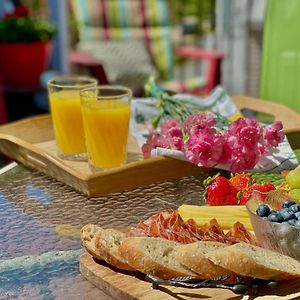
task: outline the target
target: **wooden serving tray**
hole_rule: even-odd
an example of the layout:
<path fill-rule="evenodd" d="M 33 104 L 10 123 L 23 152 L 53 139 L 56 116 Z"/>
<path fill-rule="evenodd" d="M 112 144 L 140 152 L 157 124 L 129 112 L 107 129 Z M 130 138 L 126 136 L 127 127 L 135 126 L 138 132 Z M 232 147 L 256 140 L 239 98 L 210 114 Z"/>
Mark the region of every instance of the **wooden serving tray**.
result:
<path fill-rule="evenodd" d="M 143 160 L 141 151 L 134 137 L 129 136 L 128 143 L 128 153 L 127 164 L 121 167 L 106 171 L 96 173 L 92 173 L 88 166 L 88 162 L 63 160 L 57 156 L 52 123 L 50 115 L 43 115 L 30 118 L 0 126 L 0 151 L 11 158 L 27 166 L 49 175 L 83 193 L 90 197 L 97 196 L 112 192 L 117 192 L 136 187 L 199 173 L 202 169 L 196 166 L 191 163 L 170 158 L 158 157 Z"/>
<path fill-rule="evenodd" d="M 216 299 L 220 300 L 239 299 L 251 299 L 253 297 L 236 295 L 231 290 L 212 288 L 188 289 L 173 287 L 160 287 L 160 290 L 154 290 L 151 284 L 143 280 L 143 275 L 139 273 L 127 272 L 123 272 L 112 268 L 106 264 L 101 262 L 96 262 L 89 253 L 84 253 L 80 258 L 80 272 L 86 279 L 109 295 L 115 299 L 125 300 L 149 300 L 158 299 L 162 300 L 177 299 Z M 255 295 L 255 300 L 272 299 L 300 299 L 300 280 L 296 280 L 297 281 L 284 282 L 275 289 L 267 288 L 261 291 L 259 295 Z"/>
<path fill-rule="evenodd" d="M 207 169 L 201 168 L 196 166 L 191 163 L 167 157 L 155 157 L 145 160 L 142 159 L 141 151 L 133 137 L 129 136 L 128 151 L 128 160 L 125 166 L 111 170 L 97 173 L 92 173 L 89 168 L 87 162 L 69 161 L 60 159 L 56 153 L 56 147 L 50 114 L 26 119 L 0 126 L 0 151 L 18 162 L 47 174 L 85 194 L 90 197 L 97 196 L 112 192 L 117 192 L 166 180 L 178 178 L 208 171 Z M 299 137 L 300 129 L 300 114 L 283 105 L 248 97 L 234 96 L 232 98 L 240 110 L 247 109 L 254 111 L 266 113 L 273 116 L 275 120 L 280 120 L 283 122 L 285 131 L 292 148 L 296 149 L 300 148 L 300 141 Z"/>

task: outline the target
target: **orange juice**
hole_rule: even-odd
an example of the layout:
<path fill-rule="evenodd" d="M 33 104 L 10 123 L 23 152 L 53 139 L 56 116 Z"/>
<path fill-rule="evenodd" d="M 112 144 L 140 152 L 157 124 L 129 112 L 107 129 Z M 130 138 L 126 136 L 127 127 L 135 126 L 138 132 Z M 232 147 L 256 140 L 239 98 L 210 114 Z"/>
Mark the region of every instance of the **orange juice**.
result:
<path fill-rule="evenodd" d="M 51 111 L 55 134 L 57 146 L 60 151 L 65 155 L 69 155 L 80 154 L 86 152 L 84 137 L 83 125 L 81 111 L 79 90 L 64 90 L 50 94 L 50 101 Z"/>
<path fill-rule="evenodd" d="M 82 111 L 84 127 L 86 136 L 87 150 L 90 159 L 93 166 L 99 169 L 113 168 L 120 166 L 126 162 L 126 152 L 130 114 L 130 102 L 123 102 L 119 100 L 101 100 L 99 101 L 87 102 L 82 104 Z"/>

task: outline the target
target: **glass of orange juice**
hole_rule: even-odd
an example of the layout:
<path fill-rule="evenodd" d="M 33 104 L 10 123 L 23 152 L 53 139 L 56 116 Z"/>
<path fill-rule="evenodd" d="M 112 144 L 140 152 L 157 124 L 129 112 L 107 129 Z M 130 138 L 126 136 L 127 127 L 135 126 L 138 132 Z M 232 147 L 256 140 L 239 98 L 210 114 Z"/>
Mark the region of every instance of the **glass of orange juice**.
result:
<path fill-rule="evenodd" d="M 130 108 L 132 94 L 131 90 L 125 87 L 119 86 L 100 86 L 96 88 L 90 88 L 82 90 L 80 94 L 81 100 L 81 104 L 87 151 L 89 164 L 92 171 L 99 171 L 119 167 L 126 163 L 127 153 L 127 143 L 129 128 L 130 114 L 131 106 Z"/>
<path fill-rule="evenodd" d="M 59 156 L 64 159 L 75 160 L 82 160 L 86 159 L 86 150 L 83 126 L 80 103 L 80 91 L 85 88 L 93 87 L 97 87 L 97 80 L 91 77 L 71 76 L 60 76 L 54 78 L 48 82 L 48 91 L 50 107 L 58 153 Z"/>

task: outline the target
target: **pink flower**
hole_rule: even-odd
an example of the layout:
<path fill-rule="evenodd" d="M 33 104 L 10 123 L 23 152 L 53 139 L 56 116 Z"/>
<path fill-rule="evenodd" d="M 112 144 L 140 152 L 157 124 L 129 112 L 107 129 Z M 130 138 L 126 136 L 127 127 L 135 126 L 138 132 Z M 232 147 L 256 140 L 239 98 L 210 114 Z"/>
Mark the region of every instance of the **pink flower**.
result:
<path fill-rule="evenodd" d="M 184 142 L 182 138 L 178 137 L 174 137 L 170 140 L 170 144 L 169 144 L 171 149 L 179 150 L 183 150 L 184 146 Z"/>
<path fill-rule="evenodd" d="M 176 127 L 173 127 L 169 129 L 165 134 L 165 136 L 172 137 L 181 138 L 183 137 L 182 130 L 180 128 Z"/>
<path fill-rule="evenodd" d="M 232 155 L 232 148 L 231 148 L 229 143 L 228 142 L 224 137 L 223 149 L 222 154 L 219 159 L 218 163 L 221 164 L 225 165 L 229 163 L 231 159 Z"/>
<path fill-rule="evenodd" d="M 234 149 L 233 149 L 231 161 L 230 171 L 234 173 L 243 172 L 241 171 L 249 170 L 253 169 L 258 162 L 260 157 L 260 153 L 257 147 L 250 150 L 245 147 L 238 147 Z"/>
<path fill-rule="evenodd" d="M 205 133 L 204 134 L 194 135 L 190 136 L 188 140 L 185 143 L 184 148 L 184 152 L 186 156 L 190 161 L 199 166 L 209 167 L 213 167 L 218 163 L 223 152 L 223 147 L 224 141 L 222 135 L 213 135 Z"/>
<path fill-rule="evenodd" d="M 163 122 L 161 126 L 161 140 L 164 141 L 166 148 L 168 148 L 178 150 L 182 150 L 183 148 L 183 134 L 181 128 L 181 124 L 178 120 L 174 119 L 170 119 Z"/>
<path fill-rule="evenodd" d="M 215 131 L 216 130 L 211 127 L 213 126 L 217 123 L 216 120 L 213 115 L 205 113 L 199 113 L 201 114 L 187 116 L 184 121 L 183 127 L 187 134 L 197 134 L 203 130 L 208 130 L 209 132 L 214 133 Z"/>
<path fill-rule="evenodd" d="M 246 119 L 240 119 L 232 123 L 229 128 L 228 133 L 230 135 L 236 136 L 238 138 L 236 142 L 240 143 L 248 147 L 253 147 L 258 143 L 260 135 L 260 127 L 258 122 L 254 119 L 248 118 L 244 118 Z"/>
<path fill-rule="evenodd" d="M 262 141 L 258 143 L 257 147 L 261 155 L 268 155 L 266 154 L 270 153 L 269 147 L 267 147 L 266 143 L 263 141 Z"/>
<path fill-rule="evenodd" d="M 264 128 L 263 136 L 267 143 L 274 147 L 278 146 L 283 140 L 285 135 L 283 131 L 282 132 L 283 126 L 283 125 L 281 121 L 277 121 Z"/>
<path fill-rule="evenodd" d="M 231 123 L 231 124 L 229 128 L 229 133 L 233 135 L 239 135 L 239 133 L 241 129 L 248 126 L 260 128 L 260 126 L 257 120 L 252 118 L 241 118 Z"/>
<path fill-rule="evenodd" d="M 170 129 L 176 128 L 179 129 L 181 128 L 181 123 L 176 119 L 171 119 L 164 121 L 161 126 L 161 134 L 164 135 L 168 133 Z"/>
<path fill-rule="evenodd" d="M 182 124 L 177 120 L 173 119 L 165 121 L 161 126 L 161 133 L 152 131 L 146 143 L 142 147 L 144 158 L 149 157 L 152 149 L 160 147 L 179 150 L 183 152 L 188 160 L 197 165 L 210 168 L 220 164 L 229 168 L 234 173 L 253 169 L 263 155 L 270 153 L 270 149 L 277 146 L 283 140 L 284 135 L 281 122 L 276 122 L 264 128 L 255 119 L 247 118 L 240 119 L 234 122 L 227 128 L 220 127 L 212 114 L 200 113 L 201 114 L 187 116 Z"/>
<path fill-rule="evenodd" d="M 150 158 L 151 150 L 158 147 L 162 147 L 165 148 L 165 144 L 158 134 L 158 133 L 154 131 L 152 132 L 151 132 L 149 137 L 146 142 L 146 143 L 143 144 L 141 150 L 142 148 L 143 158 L 145 159 Z"/>
<path fill-rule="evenodd" d="M 170 119 L 162 123 L 161 128 L 161 134 L 155 131 L 151 131 L 150 135 L 145 144 L 143 144 L 142 149 L 144 159 L 151 157 L 151 150 L 159 147 L 173 149 L 178 150 L 182 150 L 184 145 L 183 139 L 183 135 L 182 131 L 180 127 L 181 125 L 179 121 L 174 119 Z"/>

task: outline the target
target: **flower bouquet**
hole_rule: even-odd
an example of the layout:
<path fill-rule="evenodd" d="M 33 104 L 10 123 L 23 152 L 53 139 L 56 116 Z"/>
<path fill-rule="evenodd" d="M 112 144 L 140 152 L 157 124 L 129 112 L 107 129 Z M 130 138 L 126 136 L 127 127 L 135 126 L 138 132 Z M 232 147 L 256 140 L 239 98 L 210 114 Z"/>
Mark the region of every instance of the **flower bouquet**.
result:
<path fill-rule="evenodd" d="M 265 158 L 268 157 L 267 163 L 272 160 L 268 159 L 276 152 L 281 152 L 277 149 L 285 139 L 287 144 L 287 152 L 294 154 L 285 138 L 282 122 L 278 121 L 267 125 L 260 124 L 256 119 L 241 117 L 231 121 L 217 113 L 209 112 L 199 112 L 194 104 L 183 102 L 177 100 L 165 91 L 158 89 L 153 82 L 147 85 L 148 92 L 151 96 L 155 96 L 160 112 L 153 120 L 147 141 L 142 145 L 142 149 L 144 158 L 149 158 L 154 149 L 159 149 L 168 150 L 162 152 L 169 153 L 168 149 L 175 153 L 174 157 L 178 156 L 199 166 L 210 168 L 215 167 L 235 172 L 239 172 L 252 170 L 255 166 Z M 154 126 L 159 124 L 158 129 Z"/>
<path fill-rule="evenodd" d="M 260 125 L 255 119 L 247 118 L 242 118 L 227 125 L 224 125 L 224 120 L 220 122 L 220 117 L 210 113 L 199 113 L 199 114 L 187 116 L 182 123 L 176 119 L 165 120 L 161 125 L 160 132 L 153 130 L 150 135 L 147 141 L 142 147 L 144 158 L 150 157 L 151 150 L 158 147 L 182 151 L 186 158 L 191 162 L 199 166 L 210 168 L 218 165 L 233 172 L 239 172 L 253 169 L 262 156 L 270 153 L 273 148 L 283 141 L 284 136 L 282 123 L 279 121 L 267 126 Z"/>

